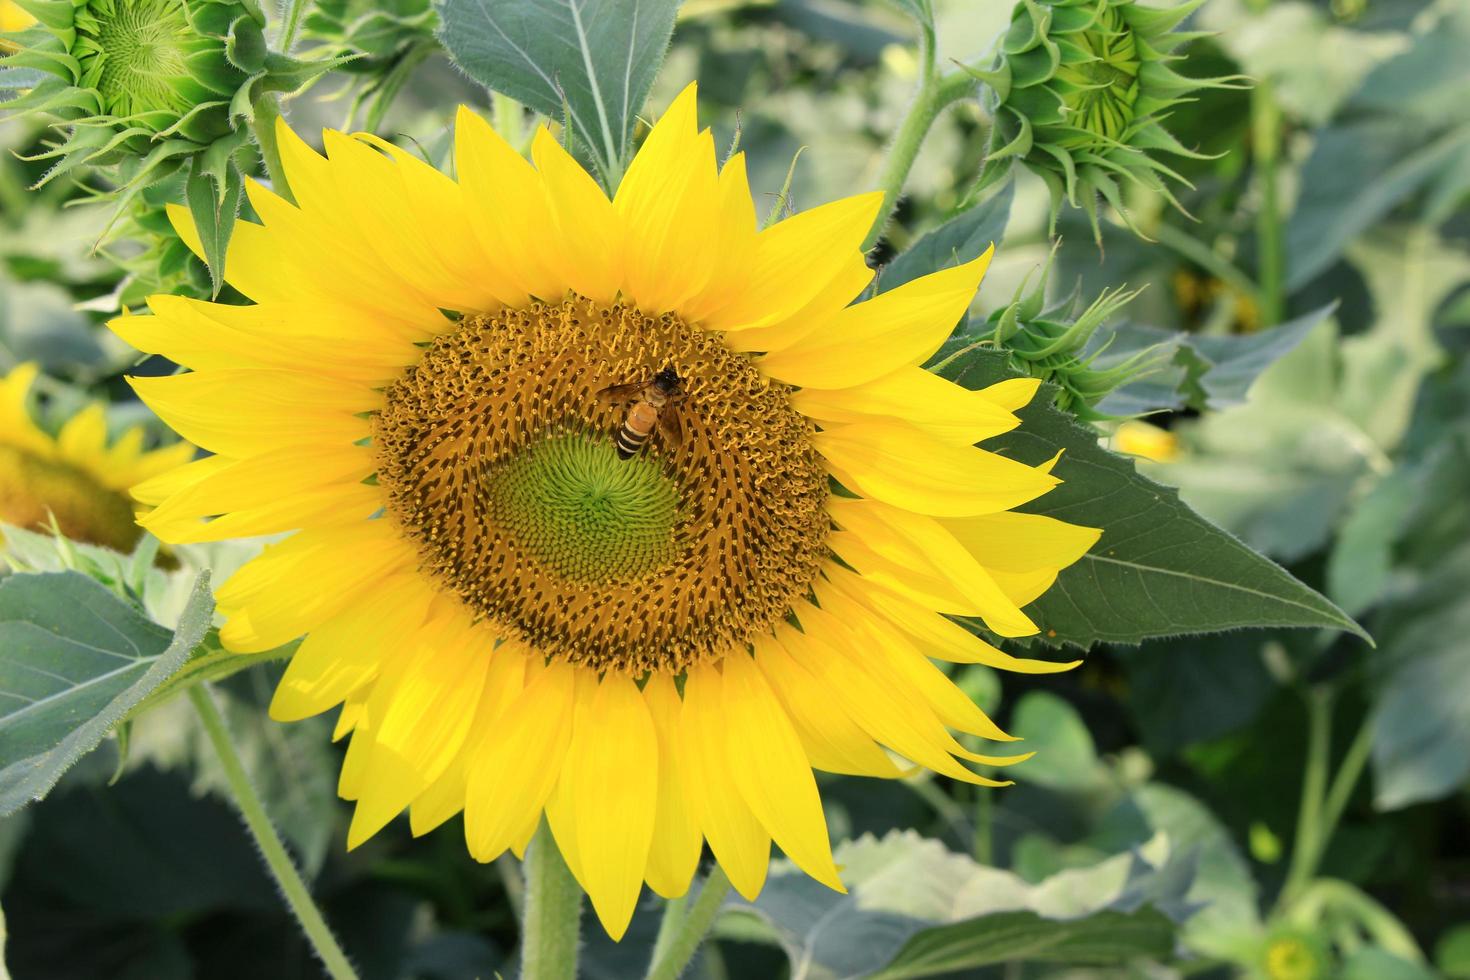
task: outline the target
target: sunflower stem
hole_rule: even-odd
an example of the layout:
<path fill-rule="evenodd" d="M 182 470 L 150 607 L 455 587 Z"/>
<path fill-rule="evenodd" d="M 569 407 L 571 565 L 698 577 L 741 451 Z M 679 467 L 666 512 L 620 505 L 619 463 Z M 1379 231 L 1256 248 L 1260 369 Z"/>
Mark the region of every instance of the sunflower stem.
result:
<path fill-rule="evenodd" d="M 675 905 L 671 902 L 666 912 L 646 980 L 676 980 L 688 966 L 714 923 L 723 904 L 731 889 L 731 882 L 721 867 L 716 863 L 694 902 L 685 910 L 681 899 L 678 913 L 673 912 Z M 675 926 L 667 926 L 671 913 L 678 916 Z M 672 934 L 666 938 L 665 928 Z"/>
<path fill-rule="evenodd" d="M 289 54 L 294 44 L 306 11 L 310 5 L 311 0 L 286 0 L 282 30 L 278 43 L 278 48 L 281 54 Z"/>
<path fill-rule="evenodd" d="M 1280 207 L 1278 169 L 1281 140 L 1281 114 L 1268 81 L 1262 78 L 1251 92 L 1251 127 L 1256 172 L 1261 194 L 1260 207 L 1256 217 L 1257 260 L 1260 309 L 1263 323 L 1270 326 L 1280 323 L 1284 315 L 1285 293 L 1284 231 Z"/>
<path fill-rule="evenodd" d="M 1303 779 L 1301 799 L 1290 865 L 1278 902 L 1278 908 L 1284 908 L 1299 896 L 1315 875 L 1322 848 L 1320 839 L 1330 760 L 1332 708 L 1333 699 L 1330 689 L 1318 688 L 1307 691 L 1308 727 L 1307 757 Z"/>
<path fill-rule="evenodd" d="M 219 759 L 234 801 L 266 864 L 312 947 L 333 980 L 356 980 L 357 975 L 332 933 L 269 818 L 260 798 L 251 784 L 233 744 L 225 720 L 205 684 L 197 684 L 189 688 L 189 694 L 210 742 Z"/>
<path fill-rule="evenodd" d="M 524 876 L 526 885 L 521 937 L 521 980 L 575 980 L 577 973 L 581 903 L 581 889 L 564 861 L 547 824 L 543 819 L 528 849 L 524 864 Z"/>
<path fill-rule="evenodd" d="M 877 216 L 863 244 L 864 251 L 870 248 L 878 241 L 897 207 L 905 182 L 927 133 L 943 110 L 969 93 L 978 85 L 977 79 L 960 68 L 941 76 L 935 65 L 935 32 L 932 22 L 919 21 L 919 81 L 913 101 L 889 148 L 879 183 L 884 196 Z"/>

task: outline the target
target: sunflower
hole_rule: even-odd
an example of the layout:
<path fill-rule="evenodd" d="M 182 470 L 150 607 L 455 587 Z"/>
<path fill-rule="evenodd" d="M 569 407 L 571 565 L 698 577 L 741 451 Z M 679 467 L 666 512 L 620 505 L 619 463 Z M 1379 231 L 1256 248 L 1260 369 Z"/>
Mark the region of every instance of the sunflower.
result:
<path fill-rule="evenodd" d="M 837 200 L 758 231 L 742 155 L 717 166 L 711 131 L 698 129 L 691 85 L 653 128 L 611 201 L 547 129 L 536 133 L 529 163 L 470 110 L 458 114 L 454 180 L 379 139 L 325 132 L 325 158 L 283 126 L 279 142 L 296 205 L 255 184 L 248 192 L 262 223 L 236 227 L 225 276 L 256 305 L 237 307 L 162 295 L 114 328 L 134 346 L 178 360 L 192 373 L 132 381 L 141 398 L 185 436 L 217 454 L 137 487 L 150 530 L 174 543 L 298 530 L 236 573 L 217 593 L 229 649 L 258 652 L 306 634 L 270 706 L 277 720 L 299 719 L 343 704 L 337 732 L 351 734 L 339 791 L 356 804 L 347 844 L 355 848 L 406 808 L 418 835 L 461 813 L 469 852 L 481 862 L 524 849 L 543 818 L 610 935 L 622 936 L 645 881 L 664 897 L 686 892 L 706 842 L 742 895 L 761 890 L 773 841 L 813 878 L 840 890 L 813 770 L 894 778 L 919 765 L 976 785 L 1005 785 L 972 769 L 1023 759 L 970 752 L 950 731 L 1008 740 L 930 658 L 1041 673 L 1072 666 L 1009 657 L 948 617 L 974 617 L 1003 637 L 1037 632 L 1022 609 L 1092 545 L 1099 532 L 1010 509 L 1049 491 L 1059 478 L 974 446 L 1013 427 L 1039 383 L 1025 378 L 970 392 L 921 369 L 971 304 L 990 254 L 851 305 L 873 278 L 859 247 L 880 206 L 878 193 Z M 648 382 L 668 367 L 682 380 L 677 441 L 659 431 L 629 460 L 614 445 L 628 407 L 598 398 L 604 388 Z M 185 211 L 175 212 L 181 235 L 199 246 Z"/>
<path fill-rule="evenodd" d="M 179 466 L 194 456 L 194 447 L 182 443 L 145 452 L 143 427 L 131 427 L 109 448 L 105 406 L 95 401 L 71 417 L 54 438 L 33 422 L 28 397 L 39 370 L 34 363 L 20 365 L 0 380 L 0 521 L 22 528 L 48 528 L 52 521 L 67 538 L 129 552 L 141 536 L 127 488 Z"/>

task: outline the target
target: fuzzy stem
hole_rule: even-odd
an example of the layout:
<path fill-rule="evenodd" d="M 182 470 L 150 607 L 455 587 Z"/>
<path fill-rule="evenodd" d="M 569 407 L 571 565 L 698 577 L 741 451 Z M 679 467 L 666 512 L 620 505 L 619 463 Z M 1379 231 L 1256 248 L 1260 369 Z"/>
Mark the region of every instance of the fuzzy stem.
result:
<path fill-rule="evenodd" d="M 1327 689 L 1316 689 L 1306 692 L 1309 725 L 1306 763 L 1302 786 L 1301 800 L 1290 866 L 1278 903 L 1283 908 L 1299 895 L 1315 874 L 1322 848 L 1321 832 L 1324 828 L 1322 817 L 1327 784 L 1331 742 L 1332 695 Z"/>
<path fill-rule="evenodd" d="M 547 823 L 543 820 L 526 854 L 524 873 L 526 887 L 521 939 L 521 980 L 576 980 L 579 949 L 581 890 L 562 857 Z"/>
<path fill-rule="evenodd" d="M 646 980 L 676 980 L 688 966 L 714 922 L 731 888 L 731 883 L 722 868 L 716 863 L 693 904 L 680 913 L 677 924 L 669 928 L 672 934 L 665 942 L 664 929 L 661 925 L 659 940 Z"/>
<path fill-rule="evenodd" d="M 294 44 L 306 11 L 310 5 L 311 0 L 287 0 L 282 30 L 278 43 L 278 50 L 283 54 L 289 54 Z"/>
<path fill-rule="evenodd" d="M 1281 322 L 1285 312 L 1285 283 L 1284 228 L 1280 207 L 1278 170 L 1281 145 L 1281 115 L 1269 81 L 1259 80 L 1251 94 L 1251 124 L 1256 173 L 1261 193 L 1260 207 L 1256 217 L 1257 258 L 1260 308 L 1263 323 L 1270 327 Z"/>
<path fill-rule="evenodd" d="M 879 183 L 884 196 L 877 216 L 863 245 L 864 250 L 871 248 L 880 237 L 898 204 L 904 184 L 928 131 L 943 110 L 972 91 L 979 82 L 964 69 L 956 69 L 941 77 L 935 67 L 935 35 L 932 23 L 921 23 L 919 41 L 920 74 L 918 86 L 912 103 L 890 146 Z"/>
<path fill-rule="evenodd" d="M 233 744 L 225 720 L 205 684 L 189 687 L 189 694 L 211 744 L 219 759 L 234 801 L 266 864 L 309 942 L 333 980 L 357 980 L 357 975 L 332 933 L 272 824 L 257 793 L 251 784 Z"/>

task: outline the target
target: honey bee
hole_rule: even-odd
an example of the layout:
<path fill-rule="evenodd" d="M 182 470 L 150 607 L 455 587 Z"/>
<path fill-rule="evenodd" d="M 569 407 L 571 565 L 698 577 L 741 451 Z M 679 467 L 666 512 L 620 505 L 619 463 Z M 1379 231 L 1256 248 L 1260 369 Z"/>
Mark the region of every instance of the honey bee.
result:
<path fill-rule="evenodd" d="M 617 432 L 616 445 L 619 459 L 627 460 L 636 455 L 648 441 L 656 426 L 669 448 L 678 445 L 682 437 L 682 428 L 674 404 L 684 397 L 683 382 L 672 366 L 667 366 L 657 373 L 651 381 L 615 385 L 602 389 L 595 394 L 599 402 L 606 405 L 627 404 L 629 408 Z"/>

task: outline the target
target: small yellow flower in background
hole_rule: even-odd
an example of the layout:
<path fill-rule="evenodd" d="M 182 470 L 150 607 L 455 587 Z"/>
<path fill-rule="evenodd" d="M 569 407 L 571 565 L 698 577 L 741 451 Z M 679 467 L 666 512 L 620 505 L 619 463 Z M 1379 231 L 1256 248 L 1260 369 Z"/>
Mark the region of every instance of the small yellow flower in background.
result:
<path fill-rule="evenodd" d="M 141 535 L 127 491 L 132 485 L 178 467 L 194 455 L 193 447 L 182 443 L 149 451 L 143 450 L 144 432 L 141 427 L 131 428 L 109 447 L 105 407 L 95 402 L 69 419 L 55 438 L 36 425 L 29 411 L 29 393 L 39 371 L 35 364 L 22 364 L 0 380 L 0 521 L 22 528 L 35 529 L 49 527 L 53 517 L 61 532 L 72 539 L 129 552 Z"/>
<path fill-rule="evenodd" d="M 25 11 L 13 0 L 0 0 L 0 33 L 10 33 L 22 30 L 34 23 L 36 19 Z M 0 49 L 4 48 L 4 44 L 0 44 Z"/>
<path fill-rule="evenodd" d="M 1294 930 L 1282 930 L 1267 942 L 1263 957 L 1264 974 L 1271 980 L 1321 980 L 1330 975 L 1331 966 L 1327 953 L 1320 940 L 1311 933 Z"/>
<path fill-rule="evenodd" d="M 1167 430 L 1143 421 L 1131 420 L 1122 423 L 1113 435 L 1111 448 L 1120 453 L 1136 456 L 1156 462 L 1169 462 L 1179 457 L 1180 451 L 1178 438 Z"/>
<path fill-rule="evenodd" d="M 173 543 L 300 530 L 239 571 L 218 590 L 227 647 L 257 652 L 306 634 L 271 705 L 276 719 L 298 719 L 344 704 L 338 734 L 352 733 L 339 791 L 357 804 L 347 843 L 355 848 L 406 808 L 419 835 L 463 811 L 468 850 L 481 862 L 524 849 L 544 814 L 559 848 L 611 935 L 623 935 L 644 882 L 665 897 L 686 892 L 706 841 L 738 890 L 751 898 L 763 887 L 772 841 L 812 877 L 840 890 L 812 768 L 893 779 L 903 771 L 888 752 L 973 785 L 1006 785 L 972 770 L 1027 758 L 969 752 L 950 731 L 1010 741 L 929 658 L 1042 674 L 1073 666 L 1010 657 L 945 616 L 976 617 L 1002 637 L 1038 632 L 1023 610 L 1096 541 L 1098 531 L 1010 510 L 1058 485 L 1050 466 L 1028 467 L 974 445 L 1013 428 L 1040 382 L 1024 378 L 970 392 L 921 369 L 971 303 L 990 254 L 850 306 L 873 278 L 859 247 L 881 203 L 878 193 L 837 200 L 759 231 L 741 154 L 717 168 L 712 133 L 698 129 L 691 85 L 652 130 L 612 201 L 545 129 L 536 135 L 530 164 L 469 110 L 459 113 L 454 180 L 378 139 L 326 132 L 324 159 L 283 126 L 279 140 L 296 206 L 253 184 L 248 193 L 263 223 L 236 226 L 225 276 L 257 305 L 234 307 L 162 295 L 112 326 L 128 342 L 192 368 L 187 375 L 133 380 L 141 397 L 183 435 L 216 454 L 138 486 L 149 529 Z M 614 443 L 638 394 L 600 398 L 605 389 L 645 384 L 670 367 L 684 393 L 669 405 L 683 436 L 643 415 L 647 444 L 622 460 Z M 181 235 L 199 246 L 185 211 L 175 212 Z"/>

